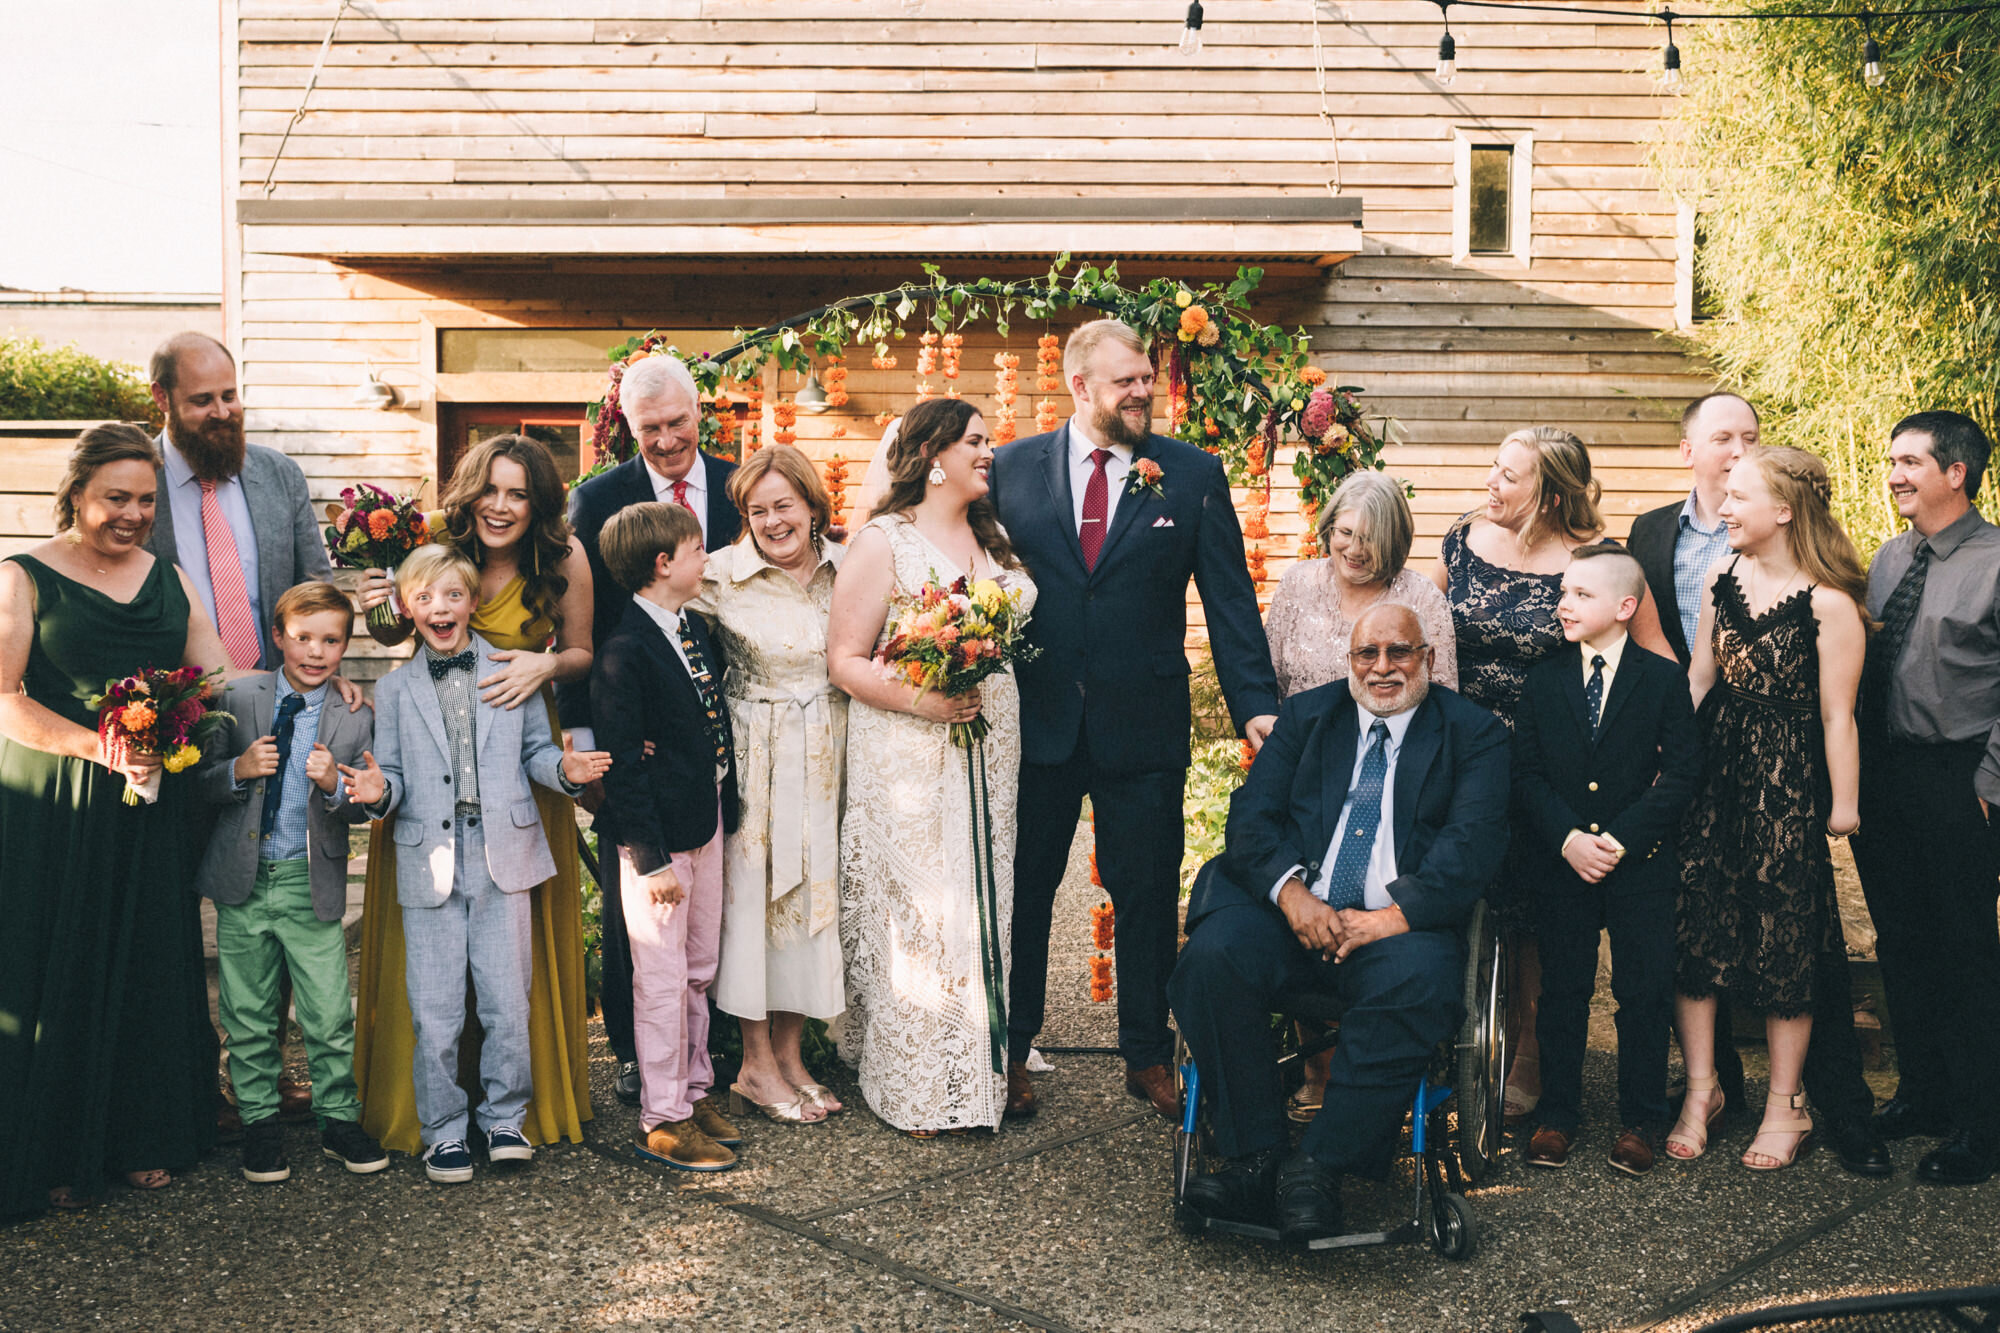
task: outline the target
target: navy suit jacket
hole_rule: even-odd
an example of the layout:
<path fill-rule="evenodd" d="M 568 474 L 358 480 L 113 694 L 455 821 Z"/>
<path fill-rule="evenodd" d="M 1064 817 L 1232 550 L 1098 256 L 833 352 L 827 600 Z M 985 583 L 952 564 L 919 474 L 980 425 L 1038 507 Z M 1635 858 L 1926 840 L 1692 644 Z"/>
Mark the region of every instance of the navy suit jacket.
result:
<path fill-rule="evenodd" d="M 1202 598 L 1215 663 L 1233 721 L 1240 731 L 1249 718 L 1278 712 L 1279 694 L 1253 585 L 1247 572 L 1242 536 L 1221 462 L 1203 450 L 1153 434 L 1133 454 L 1159 464 L 1163 496 L 1128 486 L 1117 505 L 1094 571 L 1086 568 L 1077 534 L 1069 465 L 1070 431 L 1063 428 L 997 448 L 991 472 L 992 497 L 1012 544 L 1039 587 L 1038 602 L 1025 636 L 1041 655 L 1017 666 L 1025 763 L 1051 765 L 1069 760 L 1083 737 L 1095 766 L 1116 772 L 1185 770 L 1190 758 L 1186 591 L 1192 577 Z"/>
<path fill-rule="evenodd" d="M 1533 892 L 1577 896 L 1592 890 L 1559 855 L 1570 829 L 1610 833 L 1628 853 L 1598 887 L 1608 893 L 1673 892 L 1678 883 L 1677 828 L 1699 778 L 1700 748 L 1687 677 L 1676 664 L 1628 640 L 1605 701 L 1594 741 L 1586 717 L 1585 686 L 1579 648 L 1571 644 L 1529 671 L 1514 719 L 1514 794 L 1523 860 L 1532 875 Z"/>
<path fill-rule="evenodd" d="M 1499 719 L 1444 687 L 1433 683 L 1405 733 L 1394 776 L 1393 836 L 1398 875 L 1387 888 L 1414 930 L 1459 930 L 1501 866 L 1508 839 L 1509 736 Z M 1273 732 L 1231 802 L 1224 853 L 1204 866 L 1194 885 L 1187 913 L 1187 930 L 1219 907 L 1248 901 L 1272 909 L 1269 892 L 1294 865 L 1304 867 L 1308 883 L 1318 875 L 1348 794 L 1361 733 L 1357 706 L 1344 679 L 1294 695 L 1284 703 Z"/>
<path fill-rule="evenodd" d="M 621 623 L 632 595 L 615 582 L 602 560 L 597 540 L 605 523 L 614 514 L 627 506 L 657 499 L 643 459 L 636 453 L 628 461 L 574 488 L 569 499 L 569 521 L 586 554 L 593 580 L 593 650 L 599 652 Z M 727 479 L 737 466 L 701 453 L 707 496 L 706 547 L 713 551 L 734 542 L 742 529 L 740 515 L 726 493 Z M 567 728 L 591 725 L 592 710 L 587 682 L 557 683 L 556 692 L 560 724 Z"/>
<path fill-rule="evenodd" d="M 604 779 L 605 801 L 593 824 L 605 841 L 632 847 L 637 872 L 647 875 L 666 863 L 669 853 L 697 851 L 714 836 L 717 790 L 713 734 L 695 682 L 657 622 L 628 595 L 620 621 L 597 656 L 590 681 L 597 745 L 613 757 Z M 721 707 L 728 707 L 719 690 L 726 667 L 721 647 L 699 615 L 684 610 L 685 623 L 708 665 Z M 739 814 L 733 754 L 719 792 L 725 832 L 735 832 Z M 643 752 L 648 741 L 655 747 L 650 757 Z"/>

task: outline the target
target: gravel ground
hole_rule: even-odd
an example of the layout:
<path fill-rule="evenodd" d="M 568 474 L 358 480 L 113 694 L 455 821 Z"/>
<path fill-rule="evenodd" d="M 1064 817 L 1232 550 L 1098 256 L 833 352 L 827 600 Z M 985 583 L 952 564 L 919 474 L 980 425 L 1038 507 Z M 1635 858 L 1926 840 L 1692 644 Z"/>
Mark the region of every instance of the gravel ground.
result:
<path fill-rule="evenodd" d="M 1177 1329 L 1286 1330 L 1301 1327 L 1463 1331 L 1510 1330 L 1525 1309 L 1563 1308 L 1593 1333 L 1681 1332 L 1726 1312 L 1770 1303 L 1894 1288 L 1996 1281 L 1992 1224 L 2000 1182 L 1958 1192 L 1849 1176 L 1824 1152 L 1775 1177 L 1753 1176 L 1735 1164 L 1752 1126 L 1730 1125 L 1704 1160 L 1631 1181 L 1605 1168 L 1614 1095 L 1607 1010 L 1593 1024 L 1584 1138 L 1568 1171 L 1530 1173 L 1512 1157 L 1472 1196 L 1481 1247 L 1470 1263 L 1452 1264 L 1415 1245 L 1305 1255 L 1228 1237 L 1189 1239 L 1174 1229 L 1169 1202 L 1170 1131 L 1123 1092 L 1113 1056 L 1055 1053 L 1056 1071 L 1038 1076 L 1041 1116 L 997 1134 L 910 1141 L 872 1119 L 849 1079 L 836 1085 L 855 1110 L 812 1129 L 746 1121 L 743 1167 L 699 1179 L 640 1162 L 627 1149 L 637 1118 L 611 1097 L 609 1051 L 594 1045 L 597 1116 L 584 1144 L 544 1149 L 525 1170 L 482 1170 L 471 1186 L 434 1188 L 406 1156 L 376 1177 L 351 1177 L 317 1155 L 310 1128 L 291 1130 L 292 1181 L 274 1188 L 243 1183 L 228 1147 L 157 1195 L 117 1189 L 100 1208 L 0 1230 L 0 1330 L 678 1329 L 699 1326 L 794 1330 Z M 1103 1046 L 1113 1041 L 1113 1007 L 1087 1002 L 1088 904 L 1080 838 L 1058 917 L 1048 1046 Z M 1409 1201 L 1400 1186 L 1350 1190 L 1350 1213 L 1390 1221 Z M 1925 1144 L 1897 1145 L 1905 1172 Z"/>

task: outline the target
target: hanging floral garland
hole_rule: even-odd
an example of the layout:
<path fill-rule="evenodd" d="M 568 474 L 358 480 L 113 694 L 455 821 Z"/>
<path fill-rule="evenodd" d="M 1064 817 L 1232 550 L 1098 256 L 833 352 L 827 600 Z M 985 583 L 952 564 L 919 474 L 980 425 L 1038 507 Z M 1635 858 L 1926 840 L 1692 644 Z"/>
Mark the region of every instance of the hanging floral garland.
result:
<path fill-rule="evenodd" d="M 993 361 L 996 368 L 994 396 L 996 406 L 991 440 L 995 446 L 1003 445 L 1016 439 L 1016 404 L 1020 358 L 1018 354 L 1003 351 L 995 354 Z"/>
<path fill-rule="evenodd" d="M 846 491 L 848 464 L 841 454 L 836 453 L 824 464 L 824 475 L 831 513 L 830 527 L 845 528 Z"/>
<path fill-rule="evenodd" d="M 827 365 L 821 377 L 825 393 L 827 407 L 835 409 L 845 406 L 850 400 L 846 385 L 848 373 L 842 356 L 835 354 L 827 357 Z"/>
<path fill-rule="evenodd" d="M 1090 908 L 1093 955 L 1090 961 L 1090 1001 L 1100 1004 L 1111 999 L 1113 994 L 1113 960 L 1110 956 L 1115 944 L 1115 910 L 1107 898 Z M 1092 846 L 1089 855 L 1090 883 L 1101 895 L 1103 886 L 1099 871 L 1095 846 L 1095 811 L 1093 806 L 1090 817 Z"/>

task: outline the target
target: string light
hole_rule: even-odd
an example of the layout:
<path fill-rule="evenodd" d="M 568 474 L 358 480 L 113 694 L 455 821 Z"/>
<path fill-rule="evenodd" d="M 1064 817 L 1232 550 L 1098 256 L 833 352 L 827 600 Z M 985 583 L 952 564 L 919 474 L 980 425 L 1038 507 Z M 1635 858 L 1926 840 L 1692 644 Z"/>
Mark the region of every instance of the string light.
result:
<path fill-rule="evenodd" d="M 1187 58 L 1199 54 L 1202 47 L 1201 31 L 1203 24 L 1203 12 L 1200 0 L 1191 0 L 1187 11 L 1184 29 L 1179 42 L 1179 53 Z"/>
<path fill-rule="evenodd" d="M 1880 47 L 1873 35 L 1869 16 L 1864 9 L 1862 17 L 1864 36 L 1863 71 L 1865 84 L 1870 87 L 1881 87 L 1887 80 L 1882 68 Z"/>
<path fill-rule="evenodd" d="M 1448 7 L 1457 0 L 1436 0 L 1444 27 L 1444 31 L 1439 41 L 1434 79 L 1440 86 L 1450 86 L 1455 79 L 1456 72 L 1455 51 L 1455 41 L 1449 29 Z"/>
<path fill-rule="evenodd" d="M 1670 88 L 1676 88 L 1682 83 L 1681 60 L 1680 50 L 1673 40 L 1673 23 L 1677 17 L 1672 10 L 1664 10 L 1658 15 L 1666 23 L 1666 41 L 1664 54 L 1662 79 L 1664 84 Z"/>

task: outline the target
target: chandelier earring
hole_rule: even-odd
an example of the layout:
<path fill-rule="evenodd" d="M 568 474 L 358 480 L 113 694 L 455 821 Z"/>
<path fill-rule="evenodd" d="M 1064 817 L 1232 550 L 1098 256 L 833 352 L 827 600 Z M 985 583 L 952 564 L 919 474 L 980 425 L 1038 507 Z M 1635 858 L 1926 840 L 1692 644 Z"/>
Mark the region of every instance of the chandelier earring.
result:
<path fill-rule="evenodd" d="M 947 479 L 947 475 L 940 461 L 935 460 L 928 474 L 927 480 L 929 485 L 933 487 L 944 485 Z"/>

